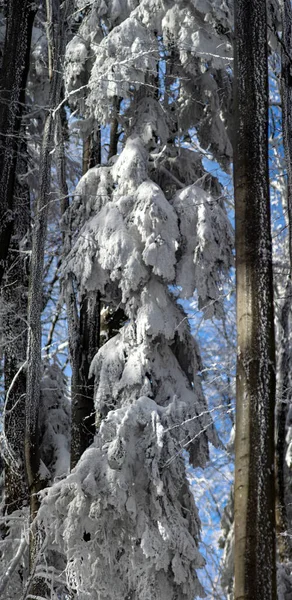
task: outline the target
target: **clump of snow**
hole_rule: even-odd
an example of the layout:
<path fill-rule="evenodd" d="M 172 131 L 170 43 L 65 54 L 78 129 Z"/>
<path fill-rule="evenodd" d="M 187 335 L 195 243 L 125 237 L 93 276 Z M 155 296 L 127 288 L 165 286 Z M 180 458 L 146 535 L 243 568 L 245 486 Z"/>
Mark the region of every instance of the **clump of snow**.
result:
<path fill-rule="evenodd" d="M 148 30 L 134 17 L 130 17 L 113 29 L 102 41 L 96 50 L 95 61 L 89 82 L 89 94 L 86 101 L 88 107 L 93 110 L 96 118 L 103 123 L 105 119 L 110 119 L 111 103 L 108 101 L 115 97 L 130 98 L 133 85 L 137 88 L 144 84 L 147 72 L 156 75 L 156 66 L 158 58 L 158 52 L 157 41 L 154 35 Z"/>
<path fill-rule="evenodd" d="M 41 384 L 40 427 L 40 445 L 41 467 L 42 470 L 40 474 L 43 479 L 51 480 L 66 476 L 69 471 L 70 463 L 70 421 L 71 415 L 70 404 L 66 389 L 66 382 L 62 371 L 58 364 L 46 365 Z"/>
<path fill-rule="evenodd" d="M 206 316 L 211 316 L 220 309 L 219 299 L 222 292 L 221 281 L 221 274 L 226 276 L 232 264 L 233 232 L 225 211 L 219 200 L 213 198 L 196 185 L 192 185 L 177 193 L 172 202 L 179 218 L 181 235 L 180 246 L 182 248 L 180 261 L 178 261 L 176 283 L 181 288 L 180 297 L 185 298 L 190 297 L 196 289 L 198 293 L 200 307 L 206 307 Z"/>
<path fill-rule="evenodd" d="M 188 488 L 183 459 L 181 455 L 166 468 L 166 461 L 176 450 L 172 435 L 162 425 L 163 413 L 152 399 L 144 396 L 139 398 L 135 404 L 112 411 L 102 423 L 94 445 L 86 451 L 71 475 L 63 482 L 58 483 L 48 490 L 43 500 L 39 516 L 49 534 L 52 548 L 57 547 L 65 553 L 68 560 L 66 572 L 69 586 L 76 590 L 80 599 L 87 598 L 107 600 L 113 597 L 121 600 L 128 597 L 144 600 L 185 598 L 190 599 L 203 593 L 194 569 L 203 566 L 204 562 L 197 549 L 199 537 L 198 517 L 192 494 Z"/>

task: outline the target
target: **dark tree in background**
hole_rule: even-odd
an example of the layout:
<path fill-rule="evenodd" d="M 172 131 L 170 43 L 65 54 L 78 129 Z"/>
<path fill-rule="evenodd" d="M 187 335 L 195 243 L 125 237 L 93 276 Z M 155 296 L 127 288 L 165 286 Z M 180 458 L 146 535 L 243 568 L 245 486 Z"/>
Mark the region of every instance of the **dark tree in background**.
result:
<path fill-rule="evenodd" d="M 3 277 L 15 217 L 14 192 L 17 158 L 17 154 L 20 144 L 20 135 L 21 119 L 25 98 L 25 89 L 30 61 L 31 34 L 36 10 L 36 5 L 29 0 L 9 0 L 7 7 L 6 32 L 0 76 L 0 132 L 1 136 L 0 143 L 0 284 Z"/>

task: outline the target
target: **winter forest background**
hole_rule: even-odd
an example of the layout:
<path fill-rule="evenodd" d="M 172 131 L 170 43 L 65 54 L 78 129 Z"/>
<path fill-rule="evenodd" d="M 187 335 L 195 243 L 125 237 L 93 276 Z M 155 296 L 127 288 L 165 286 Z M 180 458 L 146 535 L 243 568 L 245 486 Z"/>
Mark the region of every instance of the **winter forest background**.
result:
<path fill-rule="evenodd" d="M 241 155 L 233 162 L 241 90 L 234 83 L 234 43 L 244 44 L 244 24 L 259 18 L 259 41 L 252 34 L 248 42 L 255 58 L 248 68 L 260 72 L 257 44 L 268 42 L 269 122 L 268 158 L 273 256 L 273 288 L 265 304 L 273 306 L 276 340 L 276 382 L 275 441 L 264 434 L 275 457 L 277 593 L 279 600 L 292 599 L 291 490 L 292 439 L 291 384 L 292 132 L 292 12 L 290 0 L 116 0 L 1 0 L 0 5 L 0 345 L 1 436 L 0 597 L 4 600 L 190 600 L 200 597 L 217 600 L 232 600 L 233 596 L 234 516 L 234 462 L 236 351 L 235 226 L 233 180 Z M 275 591 L 259 596 L 246 593 L 245 600 L 275 600 Z M 255 150 L 255 179 L 262 152 Z M 234 7 L 238 17 L 238 37 L 234 33 Z M 263 464 L 262 482 L 272 474 Z M 254 339 L 262 338 L 257 326 L 253 328 Z"/>

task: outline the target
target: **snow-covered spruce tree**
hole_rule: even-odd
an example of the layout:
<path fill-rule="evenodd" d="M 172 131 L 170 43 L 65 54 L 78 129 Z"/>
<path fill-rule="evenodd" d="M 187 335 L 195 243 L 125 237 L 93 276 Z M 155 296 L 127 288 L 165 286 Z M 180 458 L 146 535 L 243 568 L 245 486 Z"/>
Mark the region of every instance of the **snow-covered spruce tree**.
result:
<path fill-rule="evenodd" d="M 52 548 L 57 547 L 66 555 L 68 585 L 81 598 L 190 599 L 203 593 L 195 572 L 204 562 L 198 551 L 199 523 L 196 507 L 186 479 L 184 450 L 188 451 L 192 465 L 204 465 L 208 457 L 208 441 L 218 443 L 200 383 L 200 357 L 178 298 L 188 298 L 196 289 L 200 304 L 207 312 L 220 314 L 221 281 L 232 264 L 232 231 L 220 197 L 220 186 L 204 172 L 199 155 L 175 142 L 180 130 L 180 117 L 186 132 L 204 118 L 204 112 L 196 113 L 197 94 L 191 103 L 181 80 L 177 111 L 173 110 L 173 89 L 183 62 L 190 67 L 192 61 L 197 64 L 198 82 L 201 93 L 209 55 L 211 72 L 205 78 L 205 86 L 212 83 L 225 64 L 226 39 L 221 56 L 212 58 L 212 48 L 191 37 L 191 18 L 199 37 L 201 24 L 216 37 L 216 30 L 199 10 L 189 13 L 182 3 L 179 15 L 175 4 L 167 12 L 162 4 L 142 2 L 134 6 L 121 6 L 116 18 L 106 13 L 107 7 L 96 2 L 83 20 L 77 36 L 70 42 L 67 54 L 67 92 L 78 89 L 74 101 L 86 118 L 81 124 L 87 137 L 96 120 L 105 124 L 111 120 L 111 108 L 116 97 L 124 99 L 119 119 L 125 131 L 124 150 L 107 165 L 90 168 L 78 184 L 71 210 L 74 244 L 63 267 L 64 284 L 74 275 L 81 294 L 99 291 L 104 301 L 123 310 L 128 319 L 124 327 L 99 350 L 90 367 L 96 382 L 95 400 L 97 431 L 94 444 L 84 453 L 76 467 L 64 481 L 54 484 L 44 496 L 39 514 Z M 209 132 L 214 148 L 223 142 L 224 122 L 219 114 L 218 86 L 214 82 L 214 95 L 208 90 Z M 159 49 L 162 32 L 165 37 L 164 49 L 171 81 L 163 99 L 157 90 L 157 66 L 160 61 Z M 178 48 L 173 50 L 174 60 L 169 58 L 176 35 L 176 16 L 184 16 L 185 24 L 181 34 L 189 44 L 180 57 Z M 90 74 L 87 109 L 80 89 Z M 214 124 L 211 113 L 218 124 L 216 135 L 210 135 Z M 101 24 L 108 30 L 103 39 Z M 202 177 L 202 185 L 193 183 Z"/>
<path fill-rule="evenodd" d="M 180 286 L 184 292 L 182 274 L 195 255 L 192 282 L 204 300 L 206 293 L 215 300 L 220 269 L 230 267 L 232 237 L 227 217 L 220 206 L 198 186 L 189 186 L 169 202 L 159 187 L 149 178 L 147 170 L 147 152 L 141 137 L 133 133 L 113 168 L 95 167 L 79 182 L 78 191 L 85 206 L 91 201 L 94 214 L 81 231 L 66 268 L 67 272 L 73 271 L 83 290 L 98 288 L 103 296 L 122 305 L 129 320 L 120 333 L 101 348 L 93 362 L 92 369 L 96 377 L 96 403 L 97 419 L 102 421 L 95 443 L 84 455 L 71 475 L 63 482 L 54 485 L 43 502 L 42 517 L 55 542 L 66 553 L 69 581 L 82 597 L 89 593 L 94 597 L 123 598 L 129 594 L 136 598 L 193 597 L 201 592 L 194 569 L 202 565 L 197 548 L 199 533 L 198 519 L 192 496 L 187 484 L 182 449 L 188 450 L 193 465 L 204 465 L 208 455 L 207 440 L 216 441 L 197 373 L 199 368 L 197 352 L 185 315 L 167 286 L 176 284 L 176 269 L 180 274 Z M 185 286 L 191 286 L 189 267 L 185 277 Z M 112 195 L 107 198 L 106 189 L 111 189 Z M 181 255 L 178 262 L 175 255 L 179 251 Z M 205 280 L 199 273 L 204 269 Z"/>
<path fill-rule="evenodd" d="M 133 91 L 140 86 L 141 93 L 148 92 L 156 86 L 166 89 L 163 105 L 167 105 L 180 94 L 178 114 L 174 114 L 174 104 L 170 116 L 167 149 L 153 165 L 156 172 L 155 181 L 160 184 L 161 175 L 165 179 L 165 166 L 169 170 L 166 185 L 175 192 L 178 180 L 174 175 L 183 167 L 190 184 L 193 180 L 195 162 L 196 177 L 205 175 L 204 170 L 199 170 L 198 157 L 194 152 L 185 152 L 172 149 L 173 142 L 177 135 L 183 137 L 189 133 L 189 127 L 195 124 L 199 133 L 200 142 L 206 147 L 213 140 L 214 150 L 226 166 L 230 158 L 231 148 L 225 128 L 230 102 L 230 85 L 228 72 L 225 68 L 230 54 L 230 17 L 228 3 L 218 2 L 214 8 L 208 2 L 205 6 L 185 8 L 182 2 L 178 10 L 175 2 L 166 7 L 160 2 L 103 3 L 96 2 L 84 9 L 82 3 L 76 1 L 76 20 L 80 25 L 77 33 L 68 44 L 66 55 L 66 89 L 70 103 L 79 113 L 82 118 L 79 122 L 85 148 L 91 146 L 100 148 L 100 125 L 110 124 L 108 160 L 116 153 L 118 140 L 127 122 L 137 111 L 137 98 L 130 106 L 125 119 L 126 104 L 133 98 Z M 73 429 L 71 463 L 74 467 L 91 434 L 91 387 L 84 366 L 88 360 L 85 355 L 80 328 L 87 301 L 87 295 L 80 297 L 78 304 L 72 292 L 67 303 L 69 318 L 75 332 L 70 338 L 72 377 L 72 425 Z M 190 73 L 195 74 L 196 85 L 189 89 Z M 166 64 L 165 83 L 158 74 L 156 67 L 162 71 Z M 181 32 L 177 38 L 177 19 L 182 22 Z M 216 44 L 220 46 L 220 54 L 212 55 Z M 93 104 L 90 97 L 86 99 L 89 89 L 93 92 Z M 200 46 L 196 59 L 191 51 Z M 164 147 L 156 140 L 157 151 Z M 83 160 L 83 165 L 87 166 L 93 161 Z M 194 35 L 189 25 L 194 20 Z M 95 292 L 91 292 L 91 305 L 94 300 Z M 191 94 L 194 101 L 188 102 Z"/>
<path fill-rule="evenodd" d="M 140 98 L 159 88 L 165 91 L 164 96 L 158 91 L 159 103 L 149 101 L 148 111 L 157 113 L 157 138 L 154 145 L 156 152 L 152 158 L 153 178 L 159 185 L 163 184 L 168 196 L 199 177 L 203 177 L 203 185 L 207 184 L 206 175 L 200 164 L 200 155 L 175 146 L 174 141 L 189 135 L 190 127 L 196 126 L 200 142 L 205 147 L 210 145 L 225 166 L 230 159 L 231 147 L 225 127 L 230 105 L 230 79 L 226 67 L 230 53 L 230 16 L 228 7 L 225 2 L 218 2 L 214 8 L 208 3 L 204 6 L 186 8 L 183 3 L 170 3 L 167 7 L 161 2 L 102 3 L 96 2 L 85 10 L 81 2 L 76 2 L 78 19 L 81 23 L 77 33 L 68 45 L 66 55 L 66 90 L 72 106 L 76 108 L 82 118 L 78 123 L 86 146 L 90 139 L 99 146 L 100 126 L 110 123 L 110 135 L 107 158 L 111 159 L 117 148 L 117 143 L 121 134 L 129 135 L 129 121 L 139 117 L 139 97 L 132 93 L 139 88 Z M 71 465 L 75 465 L 91 427 L 90 387 L 80 380 L 80 373 L 85 373 L 83 343 L 77 344 L 77 333 L 74 337 L 76 351 L 71 341 L 72 387 L 74 402 L 72 416 L 73 431 Z M 70 313 L 82 316 L 85 296 L 80 297 L 79 306 L 72 293 Z M 166 110 L 168 114 L 168 137 L 160 136 L 159 119 Z M 216 44 L 220 49 L 220 54 L 212 55 Z M 83 431 L 83 445 L 77 431 Z M 81 367 L 76 359 L 77 355 L 81 357 Z M 177 22 L 181 22 L 181 29 L 177 30 Z M 81 225 L 75 220 L 75 228 Z M 194 130 L 194 141 L 198 145 Z M 197 49 L 196 56 L 192 49 Z"/>

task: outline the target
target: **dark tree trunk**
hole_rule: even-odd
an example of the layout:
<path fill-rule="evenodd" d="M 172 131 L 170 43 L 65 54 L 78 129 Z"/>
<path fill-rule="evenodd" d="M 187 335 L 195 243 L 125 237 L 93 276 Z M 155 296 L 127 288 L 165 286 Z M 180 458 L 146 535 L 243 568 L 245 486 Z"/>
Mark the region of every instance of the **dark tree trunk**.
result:
<path fill-rule="evenodd" d="M 71 276 L 66 283 L 65 290 L 65 297 L 67 312 L 70 361 L 72 370 L 71 385 L 71 469 L 74 468 L 83 453 L 93 441 L 95 430 L 94 392 L 94 378 L 89 378 L 89 370 L 91 362 L 99 347 L 100 333 L 100 298 L 98 293 L 83 294 L 80 304 L 79 311 L 73 280 Z M 66 163 L 63 128 L 59 119 L 58 128 L 58 153 L 57 160 L 59 187 L 61 194 L 63 216 L 69 207 L 69 194 L 66 179 Z M 86 173 L 89 168 L 100 162 L 101 156 L 99 131 L 95 141 L 91 135 L 84 143 L 83 158 L 83 173 Z M 70 251 L 71 243 L 71 232 L 69 228 L 64 233 L 63 237 L 64 257 Z"/>
<path fill-rule="evenodd" d="M 118 97 L 115 97 L 113 104 L 113 114 L 110 129 L 110 141 L 109 146 L 108 159 L 110 159 L 117 154 L 119 136 L 118 129 L 119 122 L 118 119 L 121 101 Z"/>
<path fill-rule="evenodd" d="M 7 9 L 6 31 L 0 80 L 0 209 L 0 285 L 4 273 L 13 227 L 15 215 L 14 196 L 14 188 L 18 150 L 20 143 L 20 133 L 21 119 L 25 98 L 25 89 L 28 71 L 32 28 L 35 15 L 35 4 L 28 0 L 9 0 Z"/>
<path fill-rule="evenodd" d="M 71 321 L 75 326 L 78 336 L 75 340 L 74 345 L 70 342 L 70 349 L 72 372 L 72 383 L 71 387 L 72 401 L 71 451 L 71 469 L 75 466 L 83 453 L 93 441 L 95 430 L 94 387 L 94 378 L 89 378 L 89 370 L 91 362 L 98 349 L 99 345 L 100 299 L 96 293 L 83 295 L 81 300 L 79 317 L 77 316 L 76 299 L 71 296 L 71 303 L 76 305 L 70 309 L 75 311 L 75 319 Z M 73 342 L 73 336 L 71 332 L 70 338 Z"/>
<path fill-rule="evenodd" d="M 9 451 L 5 463 L 5 510 L 9 514 L 23 506 L 28 500 L 28 493 L 26 483 L 24 467 L 25 404 L 26 384 L 27 319 L 28 275 L 28 257 L 25 253 L 29 246 L 30 210 L 30 197 L 28 185 L 15 183 L 15 215 L 13 232 L 7 262 L 7 270 L 2 291 L 5 310 L 3 318 L 3 324 L 5 344 L 4 353 L 4 376 L 6 401 L 4 415 L 4 427 L 5 437 Z M 17 162 L 17 174 L 25 174 L 27 170 L 26 144 L 23 142 Z"/>
<path fill-rule="evenodd" d="M 67 292 L 66 299 L 68 318 L 69 340 L 69 347 L 72 371 L 71 390 L 72 404 L 71 449 L 71 469 L 74 468 L 83 453 L 93 441 L 95 430 L 94 387 L 94 378 L 89 378 L 89 370 L 91 362 L 99 347 L 100 341 L 100 293 L 83 294 L 78 312 L 76 296 L 72 279 L 67 283 Z M 95 159 L 100 161 L 100 140 L 93 140 L 92 136 L 84 142 L 83 157 L 83 175 L 95 163 Z"/>
<path fill-rule="evenodd" d="M 40 478 L 39 424 L 40 386 L 42 374 L 41 343 L 41 316 L 43 304 L 43 275 L 45 243 L 47 230 L 48 210 L 50 202 L 52 149 L 54 145 L 55 119 L 53 111 L 57 108 L 60 102 L 62 83 L 62 60 L 65 52 L 67 19 L 71 6 L 70 0 L 65 1 L 60 5 L 59 0 L 47 0 L 47 25 L 49 54 L 49 72 L 51 80 L 49 108 L 45 123 L 41 153 L 40 184 L 32 240 L 32 249 L 28 320 L 27 384 L 26 399 L 25 456 L 25 461 L 30 497 L 30 516 L 33 523 L 31 528 L 30 543 L 30 570 L 32 581 L 29 592 L 31 596 L 46 596 L 47 588 L 43 580 L 33 577 L 42 542 L 41 535 L 34 520 L 36 516 L 39 506 L 38 492 L 46 485 L 46 481 Z"/>
<path fill-rule="evenodd" d="M 267 54 L 267 21 L 265 0 L 235 0 L 235 133 L 234 168 L 236 236 L 237 303 L 238 350 L 237 373 L 237 392 L 235 486 L 235 600 L 276 600 L 275 552 L 275 496 L 274 461 L 275 362 L 273 306 L 272 257 L 268 164 L 268 77 Z"/>

